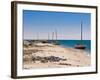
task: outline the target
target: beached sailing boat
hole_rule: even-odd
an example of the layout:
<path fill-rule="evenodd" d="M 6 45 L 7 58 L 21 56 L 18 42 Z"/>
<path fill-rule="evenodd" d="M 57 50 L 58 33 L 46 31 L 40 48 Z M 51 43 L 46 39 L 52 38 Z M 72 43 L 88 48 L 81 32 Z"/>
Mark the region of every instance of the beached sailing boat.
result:
<path fill-rule="evenodd" d="M 83 34 L 83 30 L 82 32 L 83 28 L 82 23 L 81 21 L 81 42 L 80 43 L 75 45 L 75 48 L 78 49 L 85 49 L 86 47 L 83 43 L 83 38 L 82 40 Z"/>
<path fill-rule="evenodd" d="M 55 38 L 56 36 L 55 41 L 55 45 L 60 45 L 57 40 L 57 35 L 58 37 L 57 33 L 57 30 L 55 30 Z"/>
<path fill-rule="evenodd" d="M 56 29 L 54 33 L 53 31 L 52 38 L 52 43 L 56 45 L 60 45 L 59 44 L 57 40 L 57 31 Z M 55 37 L 55 38 L 54 39 L 54 37 Z"/>

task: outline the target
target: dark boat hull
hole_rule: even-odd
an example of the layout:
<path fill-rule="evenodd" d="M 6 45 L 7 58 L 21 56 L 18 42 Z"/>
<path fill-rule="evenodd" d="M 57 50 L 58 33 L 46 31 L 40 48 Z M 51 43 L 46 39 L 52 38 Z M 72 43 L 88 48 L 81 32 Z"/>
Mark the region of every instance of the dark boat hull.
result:
<path fill-rule="evenodd" d="M 85 49 L 87 47 L 84 45 L 77 45 L 76 44 L 75 49 Z"/>
<path fill-rule="evenodd" d="M 85 49 L 87 47 L 75 47 L 75 49 Z"/>

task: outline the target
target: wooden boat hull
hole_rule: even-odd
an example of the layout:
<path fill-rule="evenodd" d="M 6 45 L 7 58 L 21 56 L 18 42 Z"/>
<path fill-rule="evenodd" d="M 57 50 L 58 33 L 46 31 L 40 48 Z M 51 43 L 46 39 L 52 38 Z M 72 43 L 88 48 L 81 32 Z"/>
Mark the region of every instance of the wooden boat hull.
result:
<path fill-rule="evenodd" d="M 85 47 L 75 47 L 75 49 L 85 49 Z"/>
<path fill-rule="evenodd" d="M 75 49 L 85 49 L 87 47 L 84 45 L 77 45 L 76 44 Z"/>

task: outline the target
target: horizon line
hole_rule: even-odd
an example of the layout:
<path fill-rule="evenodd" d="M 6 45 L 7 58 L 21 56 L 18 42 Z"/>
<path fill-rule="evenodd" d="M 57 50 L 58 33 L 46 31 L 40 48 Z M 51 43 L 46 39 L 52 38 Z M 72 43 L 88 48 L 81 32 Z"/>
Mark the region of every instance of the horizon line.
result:
<path fill-rule="evenodd" d="M 25 40 L 47 40 L 49 39 L 22 39 Z M 79 39 L 56 39 L 59 40 L 81 40 Z M 92 40 L 90 39 L 82 39 L 85 40 Z M 48 40 L 52 40 L 53 39 L 51 39 Z M 55 38 L 54 40 L 56 40 Z"/>

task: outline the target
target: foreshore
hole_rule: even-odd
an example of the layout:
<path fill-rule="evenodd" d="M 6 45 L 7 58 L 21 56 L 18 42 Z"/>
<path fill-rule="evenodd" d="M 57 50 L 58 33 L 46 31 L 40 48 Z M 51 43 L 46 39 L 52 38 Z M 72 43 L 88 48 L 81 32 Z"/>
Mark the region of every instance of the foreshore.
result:
<path fill-rule="evenodd" d="M 25 47 L 24 45 L 23 52 L 24 50 L 23 63 L 23 68 L 25 69 L 40 68 L 52 68 L 50 67 L 56 68 L 73 67 L 86 67 L 91 65 L 91 59 L 90 55 L 88 55 L 89 53 L 83 50 L 76 49 L 72 48 L 66 48 L 59 45 L 56 45 L 48 43 L 37 43 L 31 46 Z"/>

